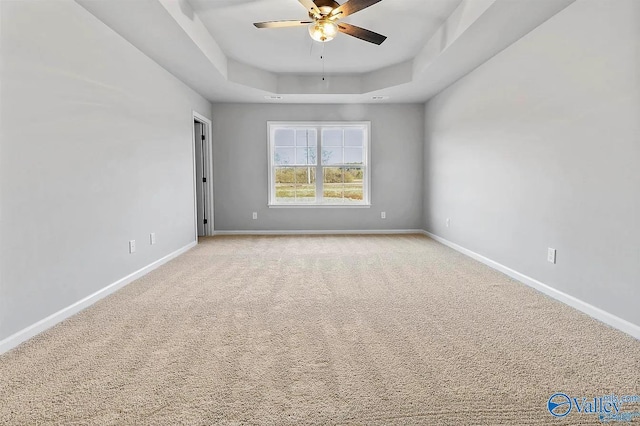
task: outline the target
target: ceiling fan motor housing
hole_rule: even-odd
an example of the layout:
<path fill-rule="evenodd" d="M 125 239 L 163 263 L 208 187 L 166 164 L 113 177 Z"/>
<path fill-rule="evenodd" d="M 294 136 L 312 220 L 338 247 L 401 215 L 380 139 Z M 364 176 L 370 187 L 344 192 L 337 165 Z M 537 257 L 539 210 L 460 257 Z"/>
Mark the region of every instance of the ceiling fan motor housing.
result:
<path fill-rule="evenodd" d="M 314 0 L 314 2 L 324 16 L 325 16 L 330 13 L 332 9 L 338 8 L 340 5 L 337 1 L 333 0 Z M 309 12 L 309 16 L 313 19 L 317 19 L 316 18 L 312 12 Z"/>

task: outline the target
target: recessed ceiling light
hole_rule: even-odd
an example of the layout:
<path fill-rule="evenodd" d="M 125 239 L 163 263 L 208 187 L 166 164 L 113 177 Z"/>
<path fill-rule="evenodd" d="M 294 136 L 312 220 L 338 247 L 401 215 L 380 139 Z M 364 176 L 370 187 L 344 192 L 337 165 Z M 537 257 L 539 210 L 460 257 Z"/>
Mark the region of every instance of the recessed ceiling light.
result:
<path fill-rule="evenodd" d="M 268 95 L 263 97 L 266 99 L 269 100 L 282 100 L 283 98 L 282 96 L 276 95 Z"/>
<path fill-rule="evenodd" d="M 389 96 L 372 96 L 372 100 L 376 100 L 376 101 L 389 99 Z"/>

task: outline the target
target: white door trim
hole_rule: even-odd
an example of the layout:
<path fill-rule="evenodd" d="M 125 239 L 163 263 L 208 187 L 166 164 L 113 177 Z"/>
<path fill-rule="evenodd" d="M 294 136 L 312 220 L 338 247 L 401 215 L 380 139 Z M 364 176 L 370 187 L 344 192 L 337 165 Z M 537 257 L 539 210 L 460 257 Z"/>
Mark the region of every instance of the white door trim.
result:
<path fill-rule="evenodd" d="M 207 178 L 207 184 L 206 203 L 205 207 L 207 222 L 204 227 L 205 235 L 210 236 L 214 234 L 214 214 L 213 185 L 212 130 L 212 121 L 196 111 L 192 111 L 193 115 L 193 121 L 197 121 L 201 123 L 205 126 L 205 151 L 203 152 L 204 158 L 204 172 Z M 196 156 L 195 141 L 196 143 L 195 126 L 191 122 L 192 132 L 192 146 L 193 168 L 193 184 L 194 206 L 194 233 L 196 242 L 198 237 L 197 220 L 197 211 L 198 205 L 196 185 Z"/>

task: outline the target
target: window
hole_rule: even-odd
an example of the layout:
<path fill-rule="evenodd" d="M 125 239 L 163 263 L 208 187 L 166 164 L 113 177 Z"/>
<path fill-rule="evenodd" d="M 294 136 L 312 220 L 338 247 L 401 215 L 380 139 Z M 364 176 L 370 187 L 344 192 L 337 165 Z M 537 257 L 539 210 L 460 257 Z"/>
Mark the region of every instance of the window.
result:
<path fill-rule="evenodd" d="M 269 206 L 370 206 L 369 157 L 370 122 L 322 122 L 300 123 L 269 122 Z"/>

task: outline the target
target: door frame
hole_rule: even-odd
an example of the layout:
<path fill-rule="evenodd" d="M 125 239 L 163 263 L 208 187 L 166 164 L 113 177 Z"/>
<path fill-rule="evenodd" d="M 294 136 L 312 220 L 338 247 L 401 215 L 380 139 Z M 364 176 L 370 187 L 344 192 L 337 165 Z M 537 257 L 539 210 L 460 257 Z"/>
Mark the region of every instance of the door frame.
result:
<path fill-rule="evenodd" d="M 197 221 L 198 203 L 197 190 L 196 185 L 198 184 L 196 174 L 196 146 L 195 148 L 196 139 L 194 121 L 198 121 L 205 126 L 205 152 L 203 152 L 204 160 L 204 172 L 207 178 L 206 195 L 205 209 L 207 222 L 204 226 L 205 236 L 210 236 L 214 234 L 214 201 L 213 196 L 214 192 L 213 187 L 213 161 L 212 154 L 213 150 L 212 137 L 212 121 L 203 115 L 194 110 L 192 113 L 191 127 L 192 131 L 192 148 L 193 170 L 193 185 L 194 207 L 194 228 L 195 242 L 198 238 L 198 225 Z"/>

